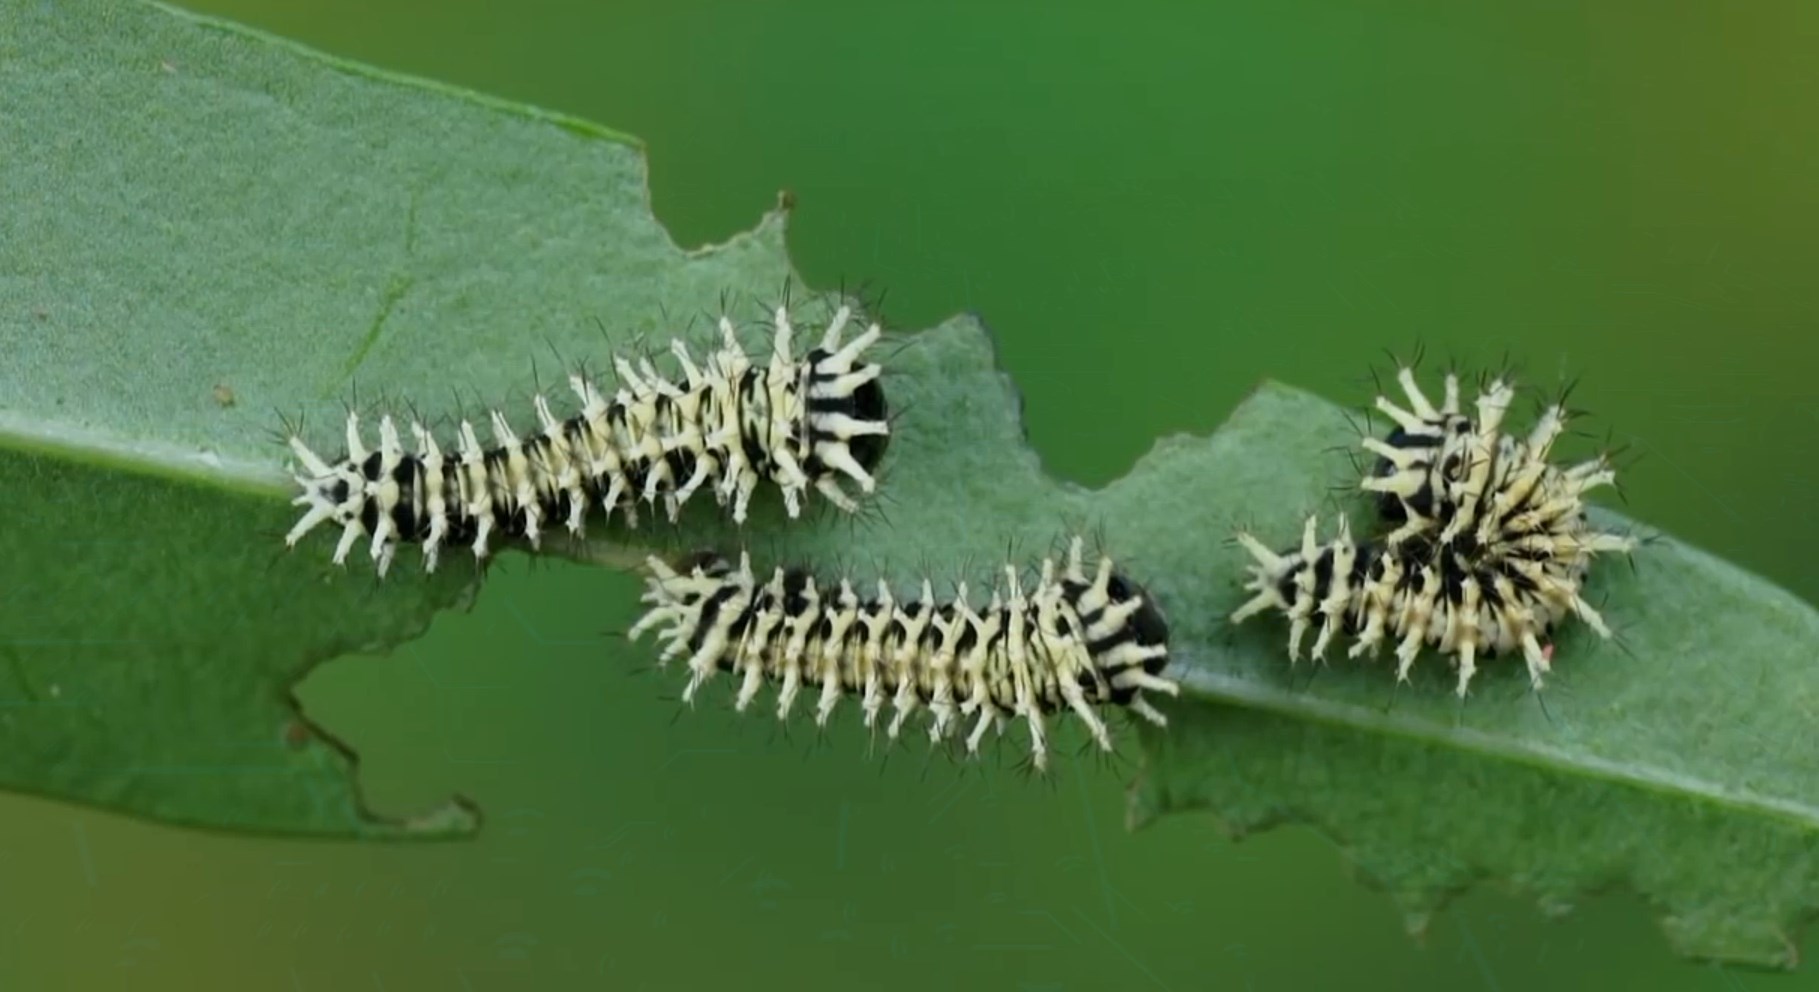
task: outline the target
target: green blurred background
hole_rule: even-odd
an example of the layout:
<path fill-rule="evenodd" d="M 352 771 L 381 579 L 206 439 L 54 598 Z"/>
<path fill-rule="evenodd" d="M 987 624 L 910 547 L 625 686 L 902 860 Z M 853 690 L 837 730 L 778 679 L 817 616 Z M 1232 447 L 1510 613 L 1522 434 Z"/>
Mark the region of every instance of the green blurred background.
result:
<path fill-rule="evenodd" d="M 967 308 L 984 316 L 1026 398 L 1030 438 L 1054 473 L 1093 486 L 1118 476 L 1162 433 L 1210 431 L 1265 374 L 1356 404 L 1371 394 L 1359 377 L 1386 347 L 1486 363 L 1508 352 L 1539 386 L 1581 375 L 1580 403 L 1644 457 L 1627 474 L 1631 512 L 1819 600 L 1818 294 L 1810 270 L 1819 242 L 1819 7 L 1809 3 L 1580 5 L 1290 2 L 1277 4 L 729 3 L 438 0 L 209 0 L 189 4 L 365 61 L 589 117 L 648 141 L 656 214 L 685 245 L 749 228 L 785 186 L 798 196 L 791 248 L 811 284 L 868 279 L 887 289 L 892 320 L 915 329 Z M 172 829 L 49 801 L 0 796 L 0 975 L 7 989 L 515 990 L 721 988 L 1284 989 L 1819 988 L 1819 972 L 1759 975 L 1675 960 L 1643 903 L 1619 892 L 1590 900 L 1562 922 L 1498 891 L 1475 891 L 1435 918 L 1423 944 L 1405 937 L 1391 901 L 1351 880 L 1331 844 L 1298 827 L 1231 842 L 1206 818 L 1172 818 L 1133 836 L 1123 829 L 1122 769 L 1064 768 L 1048 788 L 1000 772 L 871 760 L 851 729 L 821 743 L 709 707 L 678 718 L 673 684 L 608 654 L 597 632 L 626 624 L 636 592 L 629 578 L 514 558 L 471 614 L 441 616 L 427 637 L 385 657 L 350 657 L 319 670 L 300 690 L 312 715 L 359 750 L 372 804 L 396 814 L 463 792 L 490 817 L 478 843 L 413 847 L 268 841 Z"/>

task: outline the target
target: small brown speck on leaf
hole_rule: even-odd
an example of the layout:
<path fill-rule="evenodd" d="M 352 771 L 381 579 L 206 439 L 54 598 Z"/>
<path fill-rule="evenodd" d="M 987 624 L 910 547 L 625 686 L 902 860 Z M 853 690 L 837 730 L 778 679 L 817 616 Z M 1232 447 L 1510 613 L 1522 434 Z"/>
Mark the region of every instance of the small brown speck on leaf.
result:
<path fill-rule="evenodd" d="M 235 406 L 237 399 L 236 395 L 231 388 L 223 384 L 216 384 L 212 390 L 212 397 L 217 404 L 223 408 Z"/>

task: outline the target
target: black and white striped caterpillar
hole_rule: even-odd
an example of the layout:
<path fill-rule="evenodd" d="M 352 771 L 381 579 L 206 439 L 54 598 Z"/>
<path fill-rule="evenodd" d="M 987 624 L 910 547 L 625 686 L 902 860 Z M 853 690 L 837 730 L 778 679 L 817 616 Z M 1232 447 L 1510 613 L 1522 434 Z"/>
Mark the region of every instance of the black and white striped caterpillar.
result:
<path fill-rule="evenodd" d="M 670 522 L 696 491 L 708 490 L 736 522 L 744 522 L 753 492 L 765 480 L 777 486 L 792 519 L 811 490 L 848 513 L 858 506 L 841 485 L 845 478 L 869 494 L 891 433 L 879 366 L 861 358 L 883 333 L 876 322 L 843 344 L 854 310 L 845 304 L 834 311 L 819 345 L 799 359 L 792 355 L 793 324 L 787 306 L 775 308 L 772 352 L 768 368 L 752 363 L 727 316 L 719 320 L 723 345 L 698 366 L 680 339 L 670 346 L 683 374 L 680 384 L 664 377 L 646 360 L 613 359 L 620 383 L 610 400 L 580 373 L 568 378 L 580 409 L 566 420 L 558 420 L 543 394 L 533 398 L 539 428 L 520 438 L 500 411 L 490 412 L 491 447 L 483 446 L 471 422 L 461 422 L 454 452 L 446 454 L 422 423 L 409 424 L 417 451 L 408 453 L 390 416 L 380 419 L 377 448 L 365 447 L 354 412 L 346 420 L 346 453 L 332 461 L 313 452 L 293 430 L 287 439 L 302 468 L 295 504 L 307 509 L 284 539 L 289 548 L 319 524 L 331 521 L 342 528 L 332 561 L 342 565 L 357 540 L 370 535 L 370 555 L 384 576 L 400 543 L 422 544 L 426 571 L 433 571 L 444 544 L 466 544 L 483 560 L 497 535 L 538 547 L 545 527 L 560 520 L 578 538 L 591 511 L 620 512 L 629 527 L 637 527 L 637 503 L 663 502 Z"/>
<path fill-rule="evenodd" d="M 967 717 L 975 720 L 964 746 L 975 755 L 987 730 L 1020 716 L 1030 729 L 1032 762 L 1039 771 L 1047 764 L 1045 717 L 1070 711 L 1084 723 L 1101 750 L 1113 749 L 1100 706 L 1121 706 L 1161 726 L 1167 719 L 1142 696 L 1145 691 L 1175 695 L 1179 685 L 1160 676 L 1168 662 L 1167 621 L 1144 591 L 1102 557 L 1094 574 L 1086 572 L 1082 540 L 1075 538 L 1063 567 L 1046 557 L 1034 586 L 1026 586 L 1012 565 L 983 610 L 971 605 L 963 582 L 952 600 L 938 601 L 926 579 L 914 601 L 898 601 L 881 579 L 872 598 L 862 599 L 847 579 L 821 586 L 807 570 L 778 568 L 766 581 L 753 572 L 747 554 L 735 565 L 715 553 L 702 553 L 674 568 L 657 557 L 648 560 L 647 611 L 628 633 L 634 639 L 655 628 L 662 643 L 661 665 L 681 656 L 689 672 L 685 702 L 718 672 L 740 679 L 735 706 L 743 712 L 767 682 L 778 686 L 777 715 L 786 720 L 802 690 L 818 691 L 815 721 L 823 726 L 842 697 L 856 696 L 869 729 L 888 701 L 895 710 L 885 732 L 894 741 L 913 712 L 927 710 L 931 740 L 949 739 Z"/>
<path fill-rule="evenodd" d="M 1237 537 L 1255 561 L 1247 589 L 1255 595 L 1231 616 L 1235 623 L 1265 610 L 1280 609 L 1290 620 L 1289 653 L 1292 662 L 1308 629 L 1320 629 L 1311 653 L 1319 659 L 1337 634 L 1357 637 L 1349 656 L 1376 651 L 1387 635 L 1398 639 L 1398 679 L 1405 679 L 1421 646 L 1428 644 L 1452 657 L 1459 673 L 1458 693 L 1465 695 L 1479 657 L 1521 650 L 1537 689 L 1551 665 L 1551 648 L 1541 642 L 1568 614 L 1579 618 L 1604 638 L 1612 636 L 1601 616 L 1582 598 L 1583 581 L 1596 555 L 1632 552 L 1635 539 L 1594 529 L 1586 512 L 1585 493 L 1615 482 L 1615 472 L 1605 454 L 1565 468 L 1547 459 L 1570 415 L 1563 403 L 1546 408 L 1525 440 L 1503 432 L 1514 388 L 1502 378 L 1493 379 L 1479 394 L 1475 419 L 1461 413 L 1457 376 L 1447 375 L 1443 404 L 1434 407 L 1405 366 L 1397 376 L 1411 407 L 1407 411 L 1380 396 L 1376 403 L 1397 425 L 1387 437 L 1362 442 L 1379 460 L 1361 487 L 1376 496 L 1379 521 L 1394 528 L 1377 540 L 1355 543 L 1343 517 L 1338 537 L 1324 545 L 1316 541 L 1316 520 L 1308 519 L 1299 551 L 1276 553 L 1247 533 Z"/>
<path fill-rule="evenodd" d="M 1290 620 L 1289 651 L 1291 663 L 1299 658 L 1301 643 L 1309 630 L 1319 629 L 1309 655 L 1320 660 L 1339 634 L 1355 638 L 1347 656 L 1375 655 L 1387 638 L 1397 640 L 1398 680 L 1405 680 L 1424 644 L 1450 656 L 1458 672 L 1457 694 L 1465 695 L 1480 658 L 1522 651 L 1533 687 L 1539 689 L 1551 667 L 1552 647 L 1541 642 L 1569 615 L 1578 617 L 1604 639 L 1612 636 L 1601 615 L 1582 596 L 1583 582 L 1592 561 L 1600 553 L 1632 551 L 1634 538 L 1592 530 L 1581 515 L 1553 518 L 1547 527 L 1498 543 L 1433 545 L 1422 543 L 1355 542 L 1343 517 L 1336 538 L 1322 545 L 1316 539 L 1317 519 L 1308 518 L 1299 549 L 1277 553 L 1245 531 L 1236 538 L 1254 559 L 1246 589 L 1254 595 L 1230 616 L 1234 624 L 1267 610 L 1279 610 Z M 1564 505 L 1572 483 L 1563 481 L 1543 504 Z"/>

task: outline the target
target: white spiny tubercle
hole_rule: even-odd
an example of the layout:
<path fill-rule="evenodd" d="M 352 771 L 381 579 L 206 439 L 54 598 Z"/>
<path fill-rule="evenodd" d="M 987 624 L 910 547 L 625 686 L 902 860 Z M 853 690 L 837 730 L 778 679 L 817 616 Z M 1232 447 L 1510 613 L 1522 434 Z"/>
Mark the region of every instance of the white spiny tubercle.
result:
<path fill-rule="evenodd" d="M 821 347 L 825 350 L 833 350 L 839 347 L 844 330 L 852 316 L 852 308 L 848 305 L 842 305 L 835 310 L 829 320 L 822 339 Z"/>
<path fill-rule="evenodd" d="M 334 550 L 331 560 L 334 565 L 343 566 L 355 543 L 364 531 L 363 526 L 357 517 L 346 521 L 341 537 Z"/>
<path fill-rule="evenodd" d="M 1530 455 L 1538 460 L 1544 461 L 1556 441 L 1565 429 L 1567 413 L 1564 407 L 1556 405 L 1545 410 L 1533 429 L 1526 443 Z"/>
<path fill-rule="evenodd" d="M 1400 428 L 1411 434 L 1433 434 L 1433 428 L 1427 424 L 1419 413 L 1404 410 L 1386 398 L 1380 397 L 1375 401 L 1377 409 L 1393 420 Z"/>
<path fill-rule="evenodd" d="M 345 430 L 345 439 L 348 461 L 356 465 L 363 461 L 367 455 L 359 430 L 359 418 L 357 413 L 350 410 L 346 419 Z"/>
<path fill-rule="evenodd" d="M 401 496 L 394 474 L 403 457 L 402 445 L 394 422 L 390 416 L 383 416 L 380 423 L 380 434 L 378 479 L 366 482 L 367 497 L 378 504 L 377 523 L 373 530 L 369 556 L 377 565 L 377 573 L 383 578 L 389 566 L 391 543 L 397 536 L 397 529 L 391 509 L 399 502 Z"/>
<path fill-rule="evenodd" d="M 869 729 L 874 727 L 877 715 L 886 701 L 884 693 L 885 666 L 889 661 L 882 646 L 896 614 L 895 602 L 888 584 L 880 578 L 874 600 L 874 608 L 862 617 L 867 633 L 862 653 L 862 667 L 865 673 L 863 688 L 862 707 L 864 726 Z"/>
<path fill-rule="evenodd" d="M 305 444 L 301 438 L 293 434 L 288 439 L 289 446 L 296 455 L 309 475 L 321 477 L 331 475 L 334 471 L 324 460 Z"/>
<path fill-rule="evenodd" d="M 1310 619 L 1315 603 L 1315 578 L 1313 568 L 1299 570 L 1295 578 L 1296 598 L 1289 611 L 1291 626 L 1289 640 L 1289 655 L 1291 664 L 1298 660 L 1300 645 L 1310 624 Z M 1304 527 L 1300 556 L 1303 561 L 1313 562 L 1318 553 L 1316 539 L 1317 517 L 1310 516 Z"/>
<path fill-rule="evenodd" d="M 858 388 L 879 378 L 882 371 L 880 366 L 870 365 L 856 371 L 844 373 L 827 382 L 811 386 L 809 394 L 812 398 L 843 397 L 852 395 Z M 877 421 L 863 421 L 850 432 L 855 436 L 859 434 L 889 434 L 888 424 Z"/>
<path fill-rule="evenodd" d="M 864 350 L 874 344 L 880 339 L 883 330 L 874 323 L 864 332 L 843 346 L 832 355 L 829 363 L 832 368 L 839 370 L 850 369 Z M 852 375 L 865 375 L 869 378 L 878 375 L 877 371 L 863 371 Z M 868 366 L 869 370 L 877 370 L 879 366 Z"/>
<path fill-rule="evenodd" d="M 685 342 L 679 338 L 672 341 L 671 350 L 684 374 L 687 390 L 692 391 L 698 389 L 705 380 L 701 372 L 694 362 Z"/>
<path fill-rule="evenodd" d="M 838 482 L 832 479 L 823 479 L 816 483 L 817 490 L 821 492 L 826 499 L 846 512 L 857 512 L 857 503 L 840 486 Z"/>
<path fill-rule="evenodd" d="M 774 310 L 775 333 L 773 342 L 772 371 L 777 374 L 795 364 L 791 356 L 793 328 L 787 308 L 780 306 Z"/>
<path fill-rule="evenodd" d="M 444 458 L 433 434 L 418 421 L 413 419 L 410 428 L 418 450 L 418 458 L 423 470 L 424 489 L 423 508 L 431 523 L 423 544 L 424 568 L 426 573 L 433 573 L 437 566 L 441 543 L 446 536 L 449 523 L 447 481 L 443 471 Z"/>
<path fill-rule="evenodd" d="M 862 491 L 871 492 L 875 490 L 875 480 L 852 456 L 849 449 L 842 445 L 824 445 L 819 452 L 822 461 L 856 480 Z M 838 489 L 838 483 L 829 477 L 816 484 L 820 486 L 831 485 Z"/>
<path fill-rule="evenodd" d="M 617 375 L 622 390 L 626 391 L 628 398 L 638 398 L 653 391 L 651 387 L 646 383 L 635 366 L 623 356 L 615 354 L 609 359 Z"/>
<path fill-rule="evenodd" d="M 1333 549 L 1333 563 L 1331 567 L 1331 588 L 1328 594 L 1319 600 L 1315 611 L 1322 617 L 1321 628 L 1311 652 L 1312 660 L 1323 660 L 1328 646 L 1352 610 L 1352 596 L 1351 573 L 1357 550 L 1352 543 L 1348 520 L 1342 516 L 1339 525 L 1339 538 Z"/>
<path fill-rule="evenodd" d="M 1427 422 L 1441 419 L 1441 413 L 1434 408 L 1415 380 L 1412 367 L 1404 366 L 1398 370 L 1398 380 L 1416 415 Z"/>

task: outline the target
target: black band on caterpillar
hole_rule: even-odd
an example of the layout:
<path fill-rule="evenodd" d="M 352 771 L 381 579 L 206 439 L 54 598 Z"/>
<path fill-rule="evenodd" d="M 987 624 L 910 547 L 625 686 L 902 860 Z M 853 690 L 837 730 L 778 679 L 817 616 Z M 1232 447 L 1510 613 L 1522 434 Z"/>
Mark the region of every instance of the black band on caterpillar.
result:
<path fill-rule="evenodd" d="M 341 565 L 358 539 L 370 534 L 370 555 L 384 575 L 400 543 L 422 544 L 426 571 L 433 571 L 443 544 L 469 544 L 477 559 L 487 556 L 494 536 L 523 540 L 536 549 L 545 527 L 560 520 L 578 538 L 590 511 L 621 512 L 629 527 L 637 527 L 637 503 L 663 502 L 670 522 L 694 493 L 706 489 L 737 523 L 745 520 L 750 499 L 761 480 L 777 485 L 790 518 L 799 517 L 803 498 L 812 490 L 848 513 L 858 507 L 840 484 L 844 477 L 869 494 L 889 440 L 888 412 L 877 365 L 860 358 L 882 333 L 877 322 L 843 344 L 854 311 L 843 305 L 834 312 L 820 344 L 798 360 L 792 356 L 793 325 L 786 307 L 775 309 L 773 348 L 768 368 L 755 366 L 739 343 L 731 319 L 720 318 L 723 346 L 698 367 L 680 339 L 670 345 L 684 379 L 680 384 L 665 378 L 647 361 L 614 360 L 620 386 L 610 400 L 579 373 L 568 378 L 580 410 L 559 421 L 542 394 L 533 399 L 539 428 L 521 439 L 497 409 L 489 415 L 493 446 L 484 448 L 471 422 L 461 422 L 452 458 L 420 423 L 409 424 L 417 451 L 408 453 L 390 416 L 381 418 L 376 450 L 362 443 L 357 414 L 347 416 L 345 454 L 334 462 L 317 455 L 293 431 L 287 439 L 303 470 L 295 478 L 303 492 L 292 502 L 307 509 L 284 540 L 290 547 L 324 521 L 343 528 L 332 561 Z"/>
<path fill-rule="evenodd" d="M 1417 539 L 1448 547 L 1461 543 L 1469 556 L 1474 547 L 1510 542 L 1533 535 L 1559 531 L 1576 521 L 1583 532 L 1583 493 L 1616 481 L 1608 457 L 1603 454 L 1568 468 L 1548 462 L 1554 444 L 1564 433 L 1572 412 L 1561 402 L 1544 409 L 1526 440 L 1504 433 L 1505 420 L 1514 395 L 1513 386 L 1501 378 L 1493 380 L 1476 399 L 1476 419 L 1460 414 L 1457 376 L 1447 375 L 1445 402 L 1436 409 L 1420 390 L 1406 366 L 1397 375 L 1412 409 L 1406 411 L 1380 396 L 1375 404 L 1399 425 L 1384 439 L 1366 438 L 1361 446 L 1378 456 L 1378 463 L 1360 487 L 1378 497 L 1379 519 L 1396 527 L 1383 540 L 1389 547 Z"/>
<path fill-rule="evenodd" d="M 1307 630 L 1320 627 L 1310 655 L 1320 660 L 1333 639 L 1341 633 L 1356 638 L 1347 655 L 1376 654 L 1387 637 L 1397 639 L 1398 681 L 1405 681 L 1424 643 L 1451 657 L 1458 670 L 1458 695 L 1466 695 L 1479 655 L 1490 657 L 1521 650 L 1535 689 L 1551 667 L 1552 647 L 1541 642 L 1569 614 L 1579 617 L 1604 639 L 1612 635 L 1600 615 L 1581 596 L 1582 581 L 1593 557 L 1608 551 L 1630 552 L 1634 539 L 1576 527 L 1467 550 L 1460 546 L 1355 544 L 1342 517 L 1338 537 L 1324 545 L 1316 541 L 1317 518 L 1308 518 L 1299 550 L 1277 553 L 1246 532 L 1236 537 L 1254 560 L 1246 588 L 1254 596 L 1230 616 L 1234 624 L 1267 610 L 1278 610 L 1290 619 L 1289 654 L 1293 664 Z"/>
<path fill-rule="evenodd" d="M 1391 545 L 1431 529 L 1448 479 L 1460 476 L 1471 447 L 1469 437 L 1475 428 L 1472 420 L 1461 412 L 1458 376 L 1449 373 L 1445 378 L 1443 403 L 1436 408 L 1418 386 L 1410 367 L 1399 367 L 1397 379 L 1410 405 L 1406 410 L 1380 395 L 1374 406 L 1397 425 L 1384 439 L 1367 438 L 1361 443 L 1365 450 L 1379 456 L 1372 472 L 1360 485 L 1376 496 L 1378 514 L 1382 522 L 1399 525 L 1388 540 Z M 1509 388 L 1499 381 L 1491 385 L 1479 399 L 1480 417 L 1494 410 L 1497 417 L 1508 404 Z"/>
<path fill-rule="evenodd" d="M 807 570 L 778 568 L 767 581 L 752 572 L 748 555 L 736 565 L 713 553 L 700 554 L 676 567 L 652 557 L 645 601 L 650 608 L 628 633 L 634 639 L 654 628 L 664 646 L 659 663 L 683 657 L 690 674 L 684 701 L 719 671 L 741 678 L 735 706 L 743 712 L 767 681 L 778 686 L 778 718 L 786 720 L 802 687 L 819 688 L 816 724 L 824 724 L 842 696 L 857 696 L 869 728 L 888 699 L 895 711 L 886 732 L 893 740 L 918 708 L 929 711 L 931 739 L 946 739 L 969 717 L 976 721 L 965 739 L 968 753 L 976 753 L 986 731 L 1021 716 L 1030 728 L 1033 765 L 1047 768 L 1045 716 L 1070 711 L 1085 723 L 1100 749 L 1112 750 L 1109 732 L 1096 706 L 1120 705 L 1161 726 L 1167 722 L 1142 692 L 1178 693 L 1178 684 L 1160 676 L 1168 662 L 1166 620 L 1143 590 L 1102 558 L 1095 573 L 1085 571 L 1082 540 L 1075 538 L 1060 574 L 1053 558 L 1044 560 L 1035 587 L 1027 589 L 1011 565 L 983 611 L 971 605 L 963 582 L 952 600 L 938 602 L 927 579 L 914 602 L 899 602 L 882 580 L 874 597 L 862 600 L 847 579 L 823 589 Z"/>

